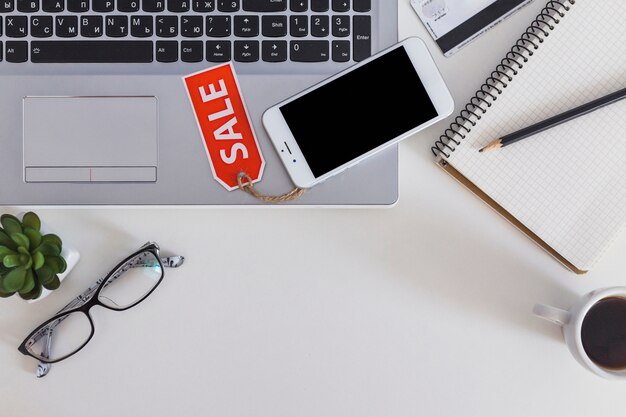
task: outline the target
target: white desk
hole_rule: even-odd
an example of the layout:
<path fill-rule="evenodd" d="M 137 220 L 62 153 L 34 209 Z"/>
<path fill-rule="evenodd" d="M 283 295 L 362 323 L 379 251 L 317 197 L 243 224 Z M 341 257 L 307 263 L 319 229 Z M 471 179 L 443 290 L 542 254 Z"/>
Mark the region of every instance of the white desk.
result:
<path fill-rule="evenodd" d="M 447 124 L 441 124 L 400 144 L 400 200 L 395 208 L 370 210 L 269 208 L 265 209 L 115 209 L 37 210 L 47 223 L 81 250 L 82 259 L 60 290 L 33 305 L 16 298 L 0 301 L 0 415 L 9 417 L 62 416 L 219 416 L 290 417 L 373 416 L 495 416 L 617 416 L 626 413 L 624 384 L 602 380 L 579 366 L 568 353 L 557 328 L 531 315 L 532 304 L 542 301 L 567 308 L 580 295 L 600 286 L 624 285 L 626 235 L 616 242 L 588 276 L 573 275 L 434 165 L 429 145 Z M 97 308 L 92 311 L 96 324 L 95 338 L 81 353 L 54 367 L 42 381 L 34 378 L 35 361 L 18 353 L 16 347 L 33 326 L 50 316 L 123 257 L 149 239 L 159 242 L 164 252 L 185 254 L 188 262 L 178 270 L 168 270 L 161 286 L 140 307 L 119 313 Z M 428 43 L 457 101 L 457 108 L 466 101 L 545 2 L 538 0 L 452 58 L 443 57 L 410 8 L 408 0 L 401 0 L 401 37 L 418 34 Z"/>

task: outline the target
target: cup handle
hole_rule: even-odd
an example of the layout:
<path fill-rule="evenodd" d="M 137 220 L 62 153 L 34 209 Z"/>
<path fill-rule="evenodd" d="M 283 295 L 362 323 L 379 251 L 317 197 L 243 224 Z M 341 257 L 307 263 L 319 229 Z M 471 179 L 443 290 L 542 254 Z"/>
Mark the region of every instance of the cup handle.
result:
<path fill-rule="evenodd" d="M 533 313 L 538 316 L 544 319 L 554 323 L 560 326 L 563 326 L 569 323 L 570 318 L 570 314 L 568 311 L 564 310 L 554 307 L 542 304 L 536 304 L 533 309 Z"/>

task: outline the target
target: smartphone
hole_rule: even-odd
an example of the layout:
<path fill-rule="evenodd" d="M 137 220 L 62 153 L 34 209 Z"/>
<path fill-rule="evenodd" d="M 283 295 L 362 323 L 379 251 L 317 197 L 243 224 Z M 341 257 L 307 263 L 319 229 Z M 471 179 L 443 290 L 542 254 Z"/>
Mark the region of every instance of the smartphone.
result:
<path fill-rule="evenodd" d="M 452 114 L 454 107 L 453 98 L 422 39 L 410 37 L 331 77 L 267 109 L 263 114 L 263 125 L 295 185 L 302 188 L 309 188 L 337 174 L 380 151 Z"/>

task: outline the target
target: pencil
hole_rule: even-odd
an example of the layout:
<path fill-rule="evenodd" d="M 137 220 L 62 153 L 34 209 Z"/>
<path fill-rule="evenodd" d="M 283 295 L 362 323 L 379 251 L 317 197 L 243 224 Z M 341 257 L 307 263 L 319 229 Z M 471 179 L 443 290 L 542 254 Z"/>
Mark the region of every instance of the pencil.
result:
<path fill-rule="evenodd" d="M 626 97 L 626 88 L 617 91 L 572 109 L 529 126 L 503 136 L 491 142 L 479 150 L 479 152 L 496 150 L 536 134 L 593 111 L 612 103 L 616 102 Z"/>

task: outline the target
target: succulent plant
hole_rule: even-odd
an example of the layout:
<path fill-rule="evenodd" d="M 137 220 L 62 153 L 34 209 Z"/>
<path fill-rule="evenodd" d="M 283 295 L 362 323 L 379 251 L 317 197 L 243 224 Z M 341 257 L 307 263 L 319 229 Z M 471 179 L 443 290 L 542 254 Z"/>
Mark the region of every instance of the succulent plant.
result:
<path fill-rule="evenodd" d="M 41 223 L 39 217 L 33 212 L 25 213 L 21 221 L 15 216 L 8 214 L 0 216 L 0 267 L 0 297 L 9 297 L 17 292 L 21 298 L 28 300 L 36 299 L 42 294 L 42 288 L 55 291 L 60 285 L 59 274 L 65 271 L 67 266 L 65 259 L 61 256 L 62 242 L 56 234 L 40 234 Z"/>

